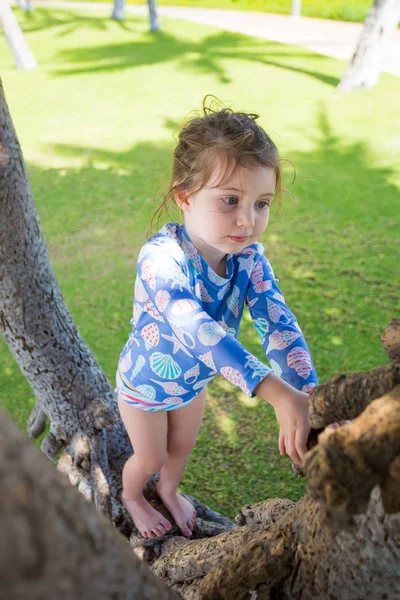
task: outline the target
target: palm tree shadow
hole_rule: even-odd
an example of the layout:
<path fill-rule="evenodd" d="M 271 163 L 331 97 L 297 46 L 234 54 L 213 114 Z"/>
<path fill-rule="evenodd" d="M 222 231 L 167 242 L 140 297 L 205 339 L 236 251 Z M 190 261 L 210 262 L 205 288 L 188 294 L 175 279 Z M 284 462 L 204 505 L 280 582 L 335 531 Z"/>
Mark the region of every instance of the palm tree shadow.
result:
<path fill-rule="evenodd" d="M 197 74 L 213 74 L 220 83 L 229 84 L 232 80 L 224 65 L 228 59 L 239 59 L 249 64 L 251 69 L 251 63 L 276 67 L 315 78 L 331 86 L 336 86 L 339 79 L 324 72 L 324 65 L 319 70 L 318 65 L 324 57 L 299 48 L 287 46 L 232 32 L 211 28 L 215 30 L 200 41 L 193 41 L 189 38 L 179 37 L 168 32 L 168 22 L 175 20 L 163 19 L 164 30 L 157 32 L 146 31 L 147 18 L 129 16 L 122 22 L 113 21 L 108 17 L 84 14 L 68 10 L 38 8 L 28 17 L 21 15 L 22 26 L 25 32 L 35 32 L 44 29 L 53 29 L 58 36 L 64 37 L 80 29 L 89 29 L 106 33 L 114 28 L 116 23 L 121 28 L 134 34 L 134 39 L 125 42 L 86 46 L 61 51 L 55 56 L 60 66 L 51 71 L 53 76 L 60 77 L 93 73 L 121 71 L 147 65 L 178 61 L 179 68 Z M 301 58 L 306 58 L 317 67 L 313 70 L 302 67 Z M 63 63 L 69 64 L 64 68 Z"/>

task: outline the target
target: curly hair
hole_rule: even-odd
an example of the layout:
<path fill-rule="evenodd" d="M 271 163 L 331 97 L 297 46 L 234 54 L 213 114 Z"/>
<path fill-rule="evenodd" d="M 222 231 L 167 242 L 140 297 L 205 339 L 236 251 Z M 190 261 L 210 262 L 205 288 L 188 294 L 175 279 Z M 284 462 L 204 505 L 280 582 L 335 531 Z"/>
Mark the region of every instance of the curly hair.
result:
<path fill-rule="evenodd" d="M 174 201 L 175 191 L 187 190 L 189 196 L 197 193 L 208 183 L 218 158 L 224 166 L 223 175 L 215 187 L 219 187 L 233 175 L 239 167 L 255 168 L 264 167 L 272 168 L 276 175 L 275 198 L 281 198 L 284 190 L 281 163 L 277 147 L 261 126 L 255 122 L 260 117 L 255 114 L 234 111 L 230 108 L 222 108 L 216 96 L 206 95 L 203 100 L 203 115 L 188 117 L 179 134 L 179 140 L 175 150 L 169 189 L 162 202 L 153 215 L 149 229 L 150 230 L 156 216 L 158 222 L 163 210 L 168 208 L 169 203 Z M 208 97 L 216 99 L 207 106 Z M 216 105 L 217 111 L 212 107 Z"/>

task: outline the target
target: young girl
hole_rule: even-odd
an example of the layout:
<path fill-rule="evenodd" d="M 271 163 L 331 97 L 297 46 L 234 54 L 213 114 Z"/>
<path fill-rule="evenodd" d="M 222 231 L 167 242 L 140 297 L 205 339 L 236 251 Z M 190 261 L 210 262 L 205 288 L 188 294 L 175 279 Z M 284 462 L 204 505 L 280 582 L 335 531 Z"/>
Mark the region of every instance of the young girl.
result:
<path fill-rule="evenodd" d="M 117 373 L 117 389 L 119 410 L 135 452 L 124 465 L 122 500 L 140 533 L 147 538 L 162 536 L 172 527 L 171 523 L 152 507 L 143 496 L 143 489 L 150 475 L 161 472 L 156 491 L 185 536 L 190 536 L 195 524 L 196 510 L 177 490 L 203 418 L 207 384 L 216 374 L 220 374 L 250 397 L 257 395 L 273 406 L 279 426 L 279 450 L 299 464 L 304 454 L 309 431 L 307 394 L 317 383 L 317 377 L 307 345 L 295 317 L 286 305 L 263 247 L 258 241 L 267 227 L 271 201 L 282 193 L 282 176 L 277 147 L 257 122 L 257 115 L 234 112 L 230 109 L 212 110 L 203 106 L 204 115 L 192 119 L 183 127 L 175 150 L 171 186 L 162 206 L 170 199 L 174 199 L 183 213 L 184 224 L 168 223 L 142 247 L 138 260 L 131 334 L 119 358 Z M 272 369 L 250 353 L 237 339 L 244 303 L 248 308 Z"/>

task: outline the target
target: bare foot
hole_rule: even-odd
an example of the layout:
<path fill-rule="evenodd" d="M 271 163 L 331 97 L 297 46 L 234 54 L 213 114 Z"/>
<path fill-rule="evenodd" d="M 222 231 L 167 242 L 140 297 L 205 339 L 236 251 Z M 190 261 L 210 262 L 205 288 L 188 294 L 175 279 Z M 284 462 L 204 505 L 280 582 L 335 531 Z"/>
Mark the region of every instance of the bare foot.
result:
<path fill-rule="evenodd" d="M 171 523 L 156 510 L 151 505 L 143 496 L 138 500 L 131 500 L 124 497 L 124 494 L 121 495 L 121 500 L 124 506 L 131 516 L 139 532 L 144 538 L 153 539 L 165 535 L 172 527 Z"/>
<path fill-rule="evenodd" d="M 179 528 L 185 536 L 190 537 L 194 528 L 197 514 L 195 509 L 191 503 L 180 494 L 176 490 L 172 492 L 168 491 L 169 492 L 163 491 L 156 483 L 156 490 L 163 502 L 170 512 Z"/>

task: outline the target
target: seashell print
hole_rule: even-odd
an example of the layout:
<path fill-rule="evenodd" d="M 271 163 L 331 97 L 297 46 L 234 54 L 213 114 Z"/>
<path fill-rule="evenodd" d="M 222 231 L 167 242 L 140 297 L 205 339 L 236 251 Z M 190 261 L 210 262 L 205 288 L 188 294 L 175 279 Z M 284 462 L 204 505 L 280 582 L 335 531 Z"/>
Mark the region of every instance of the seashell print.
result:
<path fill-rule="evenodd" d="M 172 270 L 169 274 L 166 279 L 167 283 L 171 281 L 171 288 L 178 287 L 182 292 L 183 288 L 190 290 L 190 285 L 189 281 L 188 276 L 179 269 L 177 268 Z"/>
<path fill-rule="evenodd" d="M 223 328 L 214 321 L 212 320 L 201 324 L 198 330 L 197 335 L 198 339 L 203 345 L 210 346 L 215 346 L 222 338 L 226 336 L 226 333 Z"/>
<path fill-rule="evenodd" d="M 254 290 L 258 293 L 263 293 L 271 289 L 272 287 L 272 282 L 269 280 L 262 280 L 264 281 L 257 282 L 254 286 Z"/>
<path fill-rule="evenodd" d="M 146 384 L 140 385 L 139 385 L 134 388 L 147 399 L 154 401 L 156 398 L 156 391 L 152 386 Z"/>
<path fill-rule="evenodd" d="M 269 329 L 269 325 L 266 319 L 262 318 L 256 318 L 253 323 L 256 330 L 262 343 L 265 341 L 266 334 L 268 333 Z"/>
<path fill-rule="evenodd" d="M 245 257 L 239 257 L 238 260 L 239 265 L 238 272 L 245 270 L 249 277 L 252 271 L 254 262 L 253 257 L 252 255 Z"/>
<path fill-rule="evenodd" d="M 182 398 L 176 397 L 168 397 L 163 400 L 163 404 L 171 405 L 176 404 L 182 404 L 183 402 Z"/>
<path fill-rule="evenodd" d="M 253 284 L 255 284 L 259 282 L 263 279 L 263 270 L 261 262 L 257 262 L 251 274 L 251 275 L 250 279 Z"/>
<path fill-rule="evenodd" d="M 226 284 L 226 278 L 224 278 L 220 276 L 211 269 L 211 267 L 208 267 L 208 277 L 211 282 L 217 285 L 223 285 L 225 282 Z"/>
<path fill-rule="evenodd" d="M 192 336 L 182 327 L 173 322 L 172 320 L 168 319 L 168 321 L 175 335 L 179 340 L 183 344 L 188 347 L 192 349 L 195 345 L 195 342 Z"/>
<path fill-rule="evenodd" d="M 229 297 L 227 301 L 227 305 L 230 310 L 231 310 L 235 317 L 238 317 L 239 313 L 239 305 L 240 289 L 235 285 L 232 293 Z"/>
<path fill-rule="evenodd" d="M 231 327 L 229 327 L 225 320 L 223 315 L 222 318 L 218 323 L 226 332 L 234 336 L 236 335 L 236 331 L 235 328 Z"/>
<path fill-rule="evenodd" d="M 281 307 L 274 303 L 269 299 L 267 299 L 268 309 L 268 313 L 272 322 L 276 323 L 280 322 L 282 316 L 284 318 L 282 322 L 283 323 L 287 323 L 289 320 L 285 313 L 282 309 Z"/>
<path fill-rule="evenodd" d="M 248 395 L 252 395 L 248 389 L 245 381 L 241 373 L 236 369 L 232 367 L 228 366 L 229 367 L 222 367 L 220 372 L 228 381 L 234 385 L 239 386 L 242 391 Z"/>
<path fill-rule="evenodd" d="M 138 321 L 141 313 L 142 313 L 142 308 L 139 304 L 135 302 L 134 304 L 133 311 L 133 325 L 136 327 Z"/>
<path fill-rule="evenodd" d="M 132 366 L 131 354 L 128 350 L 128 353 L 120 360 L 119 367 L 121 371 L 121 372 L 126 373 L 130 370 Z"/>
<path fill-rule="evenodd" d="M 246 298 L 246 304 L 249 309 L 250 309 L 258 302 L 259 298 L 257 297 L 251 300 L 247 300 Z"/>
<path fill-rule="evenodd" d="M 152 371 L 164 379 L 174 379 L 178 378 L 181 373 L 181 369 L 177 363 L 173 359 L 170 355 L 165 354 L 158 352 L 154 352 L 150 357 L 150 367 Z"/>
<path fill-rule="evenodd" d="M 199 375 L 200 371 L 200 366 L 198 362 L 196 365 L 184 373 L 184 378 L 185 382 L 189 384 L 189 385 L 194 383 L 197 379 Z"/>
<path fill-rule="evenodd" d="M 149 244 L 145 244 L 141 249 L 139 253 L 137 261 L 138 263 L 142 261 L 145 256 L 152 250 L 151 246 Z"/>
<path fill-rule="evenodd" d="M 160 314 L 152 302 L 150 298 L 146 301 L 144 308 L 144 311 L 149 313 L 155 320 L 157 320 L 161 322 L 165 322 L 163 317 Z"/>
<path fill-rule="evenodd" d="M 274 298 L 283 303 L 285 302 L 284 297 L 283 295 L 278 292 L 276 292 L 273 294 L 273 298 Z"/>
<path fill-rule="evenodd" d="M 193 316 L 193 320 L 197 320 L 201 318 L 204 319 L 204 318 L 208 319 L 212 319 L 209 314 L 204 311 L 200 312 Z"/>
<path fill-rule="evenodd" d="M 157 272 L 156 264 L 152 261 L 145 259 L 141 267 L 141 276 L 144 281 L 146 281 L 152 290 L 155 290 L 156 286 L 155 276 Z"/>
<path fill-rule="evenodd" d="M 145 341 L 146 350 L 158 345 L 160 338 L 158 325 L 155 323 L 151 323 L 143 328 L 141 332 L 141 336 Z"/>
<path fill-rule="evenodd" d="M 216 371 L 216 368 L 214 363 L 212 351 L 210 351 L 197 357 L 204 363 L 204 364 L 213 370 Z"/>
<path fill-rule="evenodd" d="M 282 373 L 282 369 L 278 363 L 274 360 L 272 359 L 269 361 L 272 369 L 275 374 L 280 377 Z"/>
<path fill-rule="evenodd" d="M 217 296 L 218 300 L 222 300 L 225 296 L 229 290 L 231 283 L 232 282 L 229 282 L 218 291 Z"/>
<path fill-rule="evenodd" d="M 264 378 L 267 374 L 271 372 L 271 369 L 262 363 L 252 354 L 247 355 L 247 360 L 244 367 L 249 367 L 253 371 L 252 378 L 258 376 Z"/>
<path fill-rule="evenodd" d="M 190 391 L 186 389 L 174 382 L 163 382 L 152 379 L 150 380 L 162 387 L 165 392 L 170 395 L 174 395 L 179 396 L 184 394 Z"/>
<path fill-rule="evenodd" d="M 195 384 L 193 385 L 193 389 L 195 390 L 204 388 L 214 377 L 216 375 L 213 375 L 213 376 L 199 381 Z"/>
<path fill-rule="evenodd" d="M 134 292 L 135 300 L 137 300 L 141 302 L 146 302 L 149 297 L 146 291 L 140 278 L 141 277 L 137 277 L 135 283 L 135 287 Z"/>
<path fill-rule="evenodd" d="M 201 307 L 199 303 L 189 298 L 185 298 L 183 299 L 177 300 L 174 304 L 171 312 L 176 315 L 185 314 L 194 311 Z"/>
<path fill-rule="evenodd" d="M 157 308 L 160 312 L 160 313 L 164 312 L 170 300 L 170 295 L 168 291 L 166 290 L 159 290 L 156 295 L 155 297 L 155 301 Z"/>
<path fill-rule="evenodd" d="M 145 364 L 145 359 L 143 355 L 139 355 L 137 359 L 133 370 L 132 371 L 131 375 L 132 379 L 134 377 L 141 371 Z"/>
<path fill-rule="evenodd" d="M 256 250 L 253 248 L 249 247 L 245 248 L 244 248 L 241 253 L 243 255 L 252 255 L 250 256 L 254 257 L 256 253 Z"/>
<path fill-rule="evenodd" d="M 296 346 L 290 351 L 287 356 L 287 363 L 289 367 L 295 369 L 296 373 L 305 380 L 310 374 L 312 369 L 311 359 L 307 351 L 304 348 Z"/>
<path fill-rule="evenodd" d="M 206 288 L 201 280 L 200 280 L 196 283 L 195 290 L 196 295 L 201 301 L 206 302 L 214 302 L 213 298 L 210 296 Z"/>
<path fill-rule="evenodd" d="M 306 393 L 310 393 L 312 389 L 317 385 L 313 383 L 308 383 L 303 386 L 301 390 L 302 391 Z"/>
<path fill-rule="evenodd" d="M 269 337 L 269 343 L 268 347 L 266 351 L 268 353 L 273 350 L 281 350 L 289 346 L 297 339 L 302 335 L 298 332 L 286 330 L 284 331 L 274 331 Z"/>

